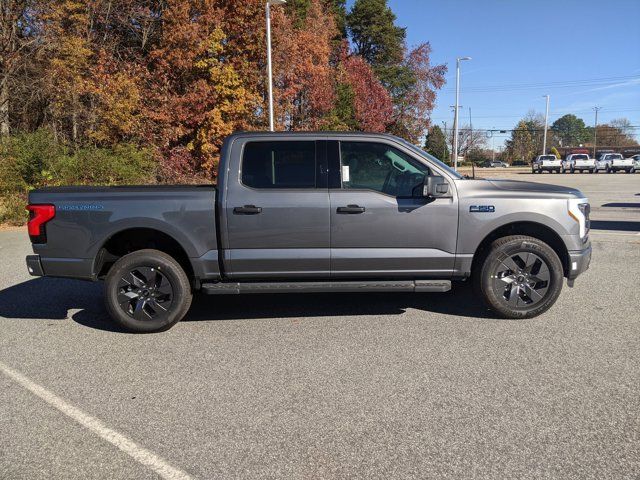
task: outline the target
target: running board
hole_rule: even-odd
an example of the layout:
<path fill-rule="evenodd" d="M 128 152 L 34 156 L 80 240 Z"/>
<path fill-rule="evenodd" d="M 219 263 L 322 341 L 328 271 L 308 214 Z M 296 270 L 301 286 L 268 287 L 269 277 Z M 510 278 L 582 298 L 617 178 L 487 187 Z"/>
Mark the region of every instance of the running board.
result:
<path fill-rule="evenodd" d="M 341 292 L 432 292 L 442 293 L 451 290 L 451 280 L 400 280 L 398 281 L 347 281 L 309 282 L 239 282 L 203 283 L 201 289 L 204 294 L 238 294 L 261 293 L 287 293 L 298 292 L 302 293 Z"/>

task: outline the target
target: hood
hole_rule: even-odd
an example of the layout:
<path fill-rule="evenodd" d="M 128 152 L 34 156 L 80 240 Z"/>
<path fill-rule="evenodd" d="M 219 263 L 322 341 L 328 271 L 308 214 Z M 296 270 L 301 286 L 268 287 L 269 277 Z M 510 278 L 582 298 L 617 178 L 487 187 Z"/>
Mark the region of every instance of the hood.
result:
<path fill-rule="evenodd" d="M 463 180 L 458 183 L 460 190 L 466 191 L 470 193 L 484 195 L 494 195 L 498 197 L 525 198 L 554 198 L 558 199 L 567 198 L 584 198 L 585 196 L 577 189 L 556 185 L 514 180 L 477 179 L 475 180 Z"/>

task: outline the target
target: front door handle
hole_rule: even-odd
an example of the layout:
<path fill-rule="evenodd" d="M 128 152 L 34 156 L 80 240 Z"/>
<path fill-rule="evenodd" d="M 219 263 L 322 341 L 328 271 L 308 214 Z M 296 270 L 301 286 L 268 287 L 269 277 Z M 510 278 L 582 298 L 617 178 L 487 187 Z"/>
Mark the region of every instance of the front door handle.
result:
<path fill-rule="evenodd" d="M 232 210 L 234 214 L 245 215 L 253 215 L 260 214 L 262 210 L 262 208 L 261 207 L 257 207 L 254 205 L 245 205 L 242 207 L 236 207 Z"/>
<path fill-rule="evenodd" d="M 365 207 L 361 207 L 357 205 L 349 205 L 345 207 L 338 207 L 337 209 L 337 213 L 340 214 L 357 214 L 364 213 L 365 211 Z"/>

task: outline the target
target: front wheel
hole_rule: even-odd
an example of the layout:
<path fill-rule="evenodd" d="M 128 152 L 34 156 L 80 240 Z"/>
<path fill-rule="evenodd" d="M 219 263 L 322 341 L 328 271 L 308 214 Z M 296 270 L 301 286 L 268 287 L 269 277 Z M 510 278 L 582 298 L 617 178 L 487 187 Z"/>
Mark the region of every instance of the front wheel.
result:
<path fill-rule="evenodd" d="M 494 241 L 489 249 L 473 272 L 476 289 L 490 308 L 500 316 L 513 319 L 532 318 L 548 310 L 556 301 L 561 291 L 563 282 L 563 268 L 559 257 L 551 247 L 541 240 L 532 237 L 519 235 L 504 237 Z"/>
<path fill-rule="evenodd" d="M 106 308 L 112 319 L 127 330 L 140 333 L 156 332 L 168 329 L 184 317 L 189 309 L 192 299 L 191 287 L 188 278 L 180 264 L 172 257 L 158 250 L 145 249 L 137 251 L 124 256 L 117 261 L 110 270 L 105 280 L 105 296 Z"/>

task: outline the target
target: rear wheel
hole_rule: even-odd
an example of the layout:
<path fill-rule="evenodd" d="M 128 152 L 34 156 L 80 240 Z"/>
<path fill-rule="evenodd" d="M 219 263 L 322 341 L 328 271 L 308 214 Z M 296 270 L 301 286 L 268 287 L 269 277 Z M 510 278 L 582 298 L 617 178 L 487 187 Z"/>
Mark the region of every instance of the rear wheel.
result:
<path fill-rule="evenodd" d="M 474 270 L 474 285 L 488 306 L 502 317 L 515 319 L 535 317 L 549 309 L 556 301 L 561 291 L 563 282 L 563 268 L 559 257 L 551 247 L 539 239 L 526 236 L 507 236 L 494 241 L 478 267 Z"/>
<path fill-rule="evenodd" d="M 117 261 L 110 270 L 105 281 L 105 300 L 108 313 L 119 325 L 130 331 L 144 333 L 166 330 L 182 319 L 189 309 L 192 298 L 191 288 L 188 277 L 178 262 L 170 256 L 160 251 L 147 249 L 134 252 L 124 256 Z"/>

